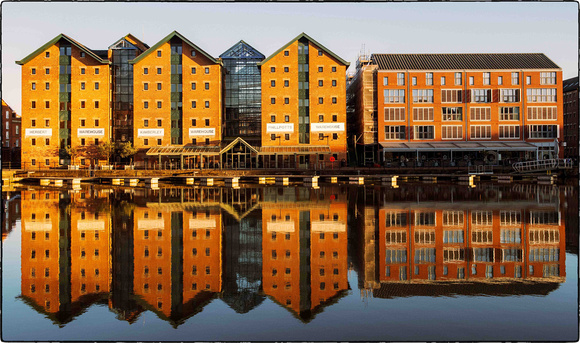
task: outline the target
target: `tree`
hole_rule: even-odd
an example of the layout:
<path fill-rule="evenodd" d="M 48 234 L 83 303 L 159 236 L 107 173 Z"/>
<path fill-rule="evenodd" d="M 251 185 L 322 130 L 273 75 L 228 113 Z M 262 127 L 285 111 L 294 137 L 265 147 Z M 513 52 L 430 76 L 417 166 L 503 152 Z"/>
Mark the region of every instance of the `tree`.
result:
<path fill-rule="evenodd" d="M 137 151 L 130 142 L 120 142 L 117 147 L 118 153 L 118 154 L 121 158 L 125 158 L 130 157 L 130 163 L 132 163 L 132 158 L 137 152 Z"/>
<path fill-rule="evenodd" d="M 106 141 L 105 143 L 98 145 L 97 150 L 98 156 L 99 154 L 99 159 L 104 159 L 109 163 L 111 157 L 115 151 L 115 144 L 110 141 Z"/>
<path fill-rule="evenodd" d="M 71 164 L 74 165 L 74 162 L 75 158 L 79 156 L 82 152 L 81 150 L 82 150 L 80 146 L 73 146 L 75 147 L 70 146 L 66 146 L 64 150 L 66 153 L 66 154 L 70 156 L 71 160 Z"/>

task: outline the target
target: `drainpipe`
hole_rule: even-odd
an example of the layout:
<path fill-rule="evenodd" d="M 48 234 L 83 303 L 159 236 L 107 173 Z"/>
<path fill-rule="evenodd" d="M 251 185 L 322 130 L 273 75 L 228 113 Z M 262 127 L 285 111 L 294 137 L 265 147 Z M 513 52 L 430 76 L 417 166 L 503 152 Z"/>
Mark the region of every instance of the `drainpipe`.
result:
<path fill-rule="evenodd" d="M 410 108 L 410 79 L 409 70 L 406 70 L 407 78 L 406 96 L 407 110 L 407 120 L 408 138 L 408 142 L 410 142 L 410 135 L 411 131 L 410 124 L 410 115 L 411 117 Z"/>

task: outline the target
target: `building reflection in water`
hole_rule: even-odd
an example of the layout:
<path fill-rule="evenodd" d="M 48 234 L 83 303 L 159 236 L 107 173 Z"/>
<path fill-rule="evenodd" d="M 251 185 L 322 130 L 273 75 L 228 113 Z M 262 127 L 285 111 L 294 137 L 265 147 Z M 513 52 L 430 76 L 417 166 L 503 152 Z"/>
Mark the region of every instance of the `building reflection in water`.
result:
<path fill-rule="evenodd" d="M 268 298 L 306 323 L 314 319 L 316 315 L 348 294 L 348 269 L 356 268 L 363 297 L 389 298 L 413 296 L 547 294 L 565 280 L 565 236 L 559 192 L 519 189 L 521 185 L 472 189 L 464 187 L 408 184 L 394 191 L 379 187 L 326 187 L 315 189 L 301 187 L 229 188 L 176 188 L 155 190 L 135 189 L 119 192 L 97 187 L 65 192 L 42 189 L 21 190 L 22 239 L 21 248 L 21 300 L 59 325 L 65 325 L 94 304 L 104 304 L 121 320 L 134 323 L 144 311 L 150 311 L 176 327 L 203 310 L 206 305 L 218 297 L 239 314 L 252 311 Z"/>

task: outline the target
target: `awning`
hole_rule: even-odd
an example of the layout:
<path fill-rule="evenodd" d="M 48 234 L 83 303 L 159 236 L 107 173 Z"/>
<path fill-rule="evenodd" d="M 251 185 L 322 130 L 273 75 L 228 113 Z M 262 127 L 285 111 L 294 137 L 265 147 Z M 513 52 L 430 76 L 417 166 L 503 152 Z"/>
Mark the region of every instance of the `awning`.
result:
<path fill-rule="evenodd" d="M 184 155 L 182 156 L 203 155 L 219 155 L 220 151 L 220 146 L 181 146 L 177 147 L 171 146 L 164 146 L 162 147 L 151 147 L 146 153 L 146 155 L 165 155 L 163 156 L 172 155 L 177 156 Z"/>
<path fill-rule="evenodd" d="M 259 155 L 271 155 L 275 154 L 280 155 L 292 155 L 321 154 L 332 154 L 329 146 L 269 146 L 265 147 L 259 147 Z"/>
<path fill-rule="evenodd" d="M 422 151 L 479 151 L 483 150 L 504 151 L 508 150 L 523 151 L 535 151 L 538 146 L 525 142 L 509 142 L 492 141 L 488 142 L 431 142 L 433 143 L 419 142 L 393 143 L 380 143 L 381 147 L 387 152 Z"/>

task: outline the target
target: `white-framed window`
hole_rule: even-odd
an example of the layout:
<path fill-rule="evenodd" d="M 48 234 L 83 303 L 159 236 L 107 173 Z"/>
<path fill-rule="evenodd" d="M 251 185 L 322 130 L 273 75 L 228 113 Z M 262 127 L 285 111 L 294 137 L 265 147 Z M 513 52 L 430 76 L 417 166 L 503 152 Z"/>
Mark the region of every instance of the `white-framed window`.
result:
<path fill-rule="evenodd" d="M 470 120 L 473 121 L 490 121 L 491 119 L 491 108 L 489 107 L 472 107 L 470 110 Z"/>
<path fill-rule="evenodd" d="M 528 107 L 527 119 L 530 120 L 556 120 L 557 118 L 557 107 L 553 106 L 555 107 Z"/>
<path fill-rule="evenodd" d="M 446 78 L 445 76 L 441 76 L 440 81 L 441 79 L 441 85 L 445 85 L 446 83 Z"/>
<path fill-rule="evenodd" d="M 405 230 L 387 230 L 385 234 L 385 242 L 387 245 L 396 244 L 403 244 L 407 243 L 407 231 Z"/>
<path fill-rule="evenodd" d="M 463 101 L 462 96 L 462 90 L 441 90 L 441 102 L 444 103 L 460 103 Z"/>
<path fill-rule="evenodd" d="M 529 230 L 529 243 L 533 245 L 538 244 L 551 244 L 560 242 L 559 231 L 558 229 L 548 228 L 535 228 Z"/>
<path fill-rule="evenodd" d="M 415 226 L 436 226 L 436 213 L 433 211 L 415 211 L 414 214 L 414 222 Z"/>
<path fill-rule="evenodd" d="M 444 230 L 444 234 L 443 241 L 444 244 L 463 243 L 464 243 L 464 231 L 462 230 Z"/>
<path fill-rule="evenodd" d="M 414 126 L 414 138 L 417 139 L 423 139 L 427 140 L 431 139 L 435 139 L 435 127 L 433 126 Z"/>
<path fill-rule="evenodd" d="M 406 227 L 407 225 L 407 213 L 405 212 L 386 212 L 385 215 L 385 227 Z"/>
<path fill-rule="evenodd" d="M 415 89 L 411 92 L 413 92 L 413 102 L 416 103 L 432 103 L 433 101 L 433 95 L 434 93 L 432 89 Z"/>
<path fill-rule="evenodd" d="M 500 121 L 505 121 L 520 120 L 520 107 L 500 107 Z"/>
<path fill-rule="evenodd" d="M 527 101 L 530 102 L 556 102 L 556 93 L 557 93 L 555 88 L 542 88 L 538 89 L 527 89 Z"/>
<path fill-rule="evenodd" d="M 491 94 L 491 90 L 487 89 L 473 89 L 472 92 L 472 96 L 471 101 L 474 102 L 483 103 L 487 103 L 491 102 L 492 97 Z"/>
<path fill-rule="evenodd" d="M 388 86 L 388 77 L 383 77 L 383 86 Z"/>
<path fill-rule="evenodd" d="M 426 85 L 433 85 L 433 73 L 431 72 L 427 72 L 426 75 Z"/>
<path fill-rule="evenodd" d="M 520 137 L 520 132 L 521 130 L 519 125 L 499 125 L 499 139 L 519 139 Z"/>
<path fill-rule="evenodd" d="M 502 263 L 509 262 L 522 262 L 522 249 L 514 247 L 509 247 L 511 248 L 505 248 L 501 250 L 502 252 L 502 260 L 501 258 Z"/>
<path fill-rule="evenodd" d="M 442 120 L 445 121 L 460 121 L 463 119 L 462 116 L 462 107 L 442 107 Z"/>
<path fill-rule="evenodd" d="M 529 76 L 526 76 L 526 85 L 531 85 L 531 76 L 527 75 Z"/>
<path fill-rule="evenodd" d="M 405 90 L 403 89 L 385 89 L 384 92 L 384 103 L 404 103 L 405 101 Z"/>
<path fill-rule="evenodd" d="M 405 108 L 403 107 L 388 107 L 384 108 L 384 121 L 405 121 Z"/>
<path fill-rule="evenodd" d="M 459 139 L 463 139 L 463 126 L 459 125 L 445 125 L 441 126 L 441 138 L 444 140 Z"/>
<path fill-rule="evenodd" d="M 503 76 L 498 76 L 498 85 L 503 85 Z"/>
<path fill-rule="evenodd" d="M 385 252 L 385 260 L 386 264 L 395 264 L 406 263 L 407 261 L 407 250 L 405 249 L 386 249 Z"/>
<path fill-rule="evenodd" d="M 501 89 L 501 99 L 500 97 L 501 102 L 509 103 L 518 102 L 520 101 L 520 90 L 518 89 Z"/>
<path fill-rule="evenodd" d="M 555 85 L 556 83 L 556 72 L 541 72 L 540 75 L 540 84 L 545 85 Z"/>
<path fill-rule="evenodd" d="M 415 230 L 414 235 L 414 242 L 417 244 L 434 244 L 435 242 L 435 230 L 433 229 L 426 229 L 428 230 L 422 229 L 424 230 L 418 229 L 420 230 Z"/>
<path fill-rule="evenodd" d="M 463 226 L 464 224 L 464 211 L 458 211 L 444 210 L 443 212 L 442 210 L 443 222 L 443 226 Z"/>
<path fill-rule="evenodd" d="M 519 72 L 512 72 L 511 75 L 511 84 L 514 85 L 519 85 Z"/>
<path fill-rule="evenodd" d="M 435 248 L 418 248 L 420 249 L 415 249 L 414 256 L 415 256 L 414 260 L 415 264 L 428 263 L 435 263 L 436 259 Z"/>
<path fill-rule="evenodd" d="M 433 121 L 434 119 L 434 109 L 431 107 L 421 107 L 417 108 L 413 108 L 413 120 L 416 121 Z"/>
<path fill-rule="evenodd" d="M 397 85 L 402 86 L 400 85 L 405 85 L 405 74 L 403 73 L 397 73 Z"/>
<path fill-rule="evenodd" d="M 474 78 L 475 77 L 471 76 L 469 78 L 469 85 L 474 85 Z"/>
<path fill-rule="evenodd" d="M 556 211 L 530 211 L 529 224 L 536 225 L 560 225 L 560 212 Z"/>
<path fill-rule="evenodd" d="M 486 85 L 490 85 L 490 73 L 488 72 L 483 72 L 483 84 Z"/>
<path fill-rule="evenodd" d="M 501 229 L 500 232 L 500 243 L 505 244 L 521 244 L 521 229 L 519 228 L 516 228 L 512 229 Z"/>
<path fill-rule="evenodd" d="M 404 140 L 405 138 L 405 130 L 406 126 L 396 126 L 386 125 L 385 127 L 384 125 L 385 131 L 385 140 Z"/>
<path fill-rule="evenodd" d="M 470 138 L 473 139 L 491 139 L 491 125 L 471 125 L 470 128 Z"/>
<path fill-rule="evenodd" d="M 462 85 L 462 74 L 461 72 L 457 72 L 455 73 L 455 77 L 454 79 L 455 85 Z"/>
<path fill-rule="evenodd" d="M 558 125 L 528 125 L 529 138 L 534 139 L 547 139 L 558 138 Z"/>
<path fill-rule="evenodd" d="M 460 262 L 465 260 L 464 252 L 464 248 L 455 248 L 447 247 L 443 249 L 443 259 L 444 263 L 453 262 Z"/>

